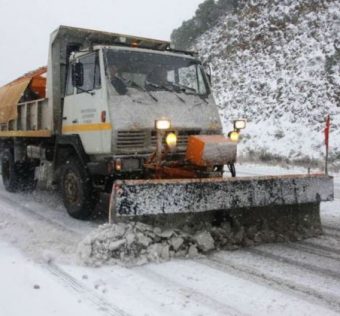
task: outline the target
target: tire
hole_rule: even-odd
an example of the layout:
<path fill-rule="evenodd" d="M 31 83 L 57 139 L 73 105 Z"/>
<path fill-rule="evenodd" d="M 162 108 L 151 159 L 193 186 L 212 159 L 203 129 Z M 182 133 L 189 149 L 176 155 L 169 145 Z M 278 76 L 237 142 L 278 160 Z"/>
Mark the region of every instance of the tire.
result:
<path fill-rule="evenodd" d="M 71 158 L 68 163 L 62 166 L 60 173 L 59 184 L 61 191 L 64 204 L 67 211 L 70 216 L 77 219 L 88 219 L 92 212 L 94 208 L 96 203 L 96 199 L 94 197 L 92 185 L 90 176 L 86 170 L 78 160 Z"/>
<path fill-rule="evenodd" d="M 35 189 L 36 183 L 34 176 L 34 172 L 35 168 L 28 162 L 15 162 L 13 155 L 10 150 L 5 150 L 5 151 L 2 157 L 2 161 L 1 166 L 3 182 L 5 189 L 10 192 L 31 191 Z"/>
<path fill-rule="evenodd" d="M 1 166 L 3 183 L 6 190 L 10 192 L 15 192 L 19 191 L 19 181 L 16 168 L 15 169 L 15 164 L 14 159 L 12 154 L 9 150 L 5 150 L 5 152 L 3 153 Z"/>

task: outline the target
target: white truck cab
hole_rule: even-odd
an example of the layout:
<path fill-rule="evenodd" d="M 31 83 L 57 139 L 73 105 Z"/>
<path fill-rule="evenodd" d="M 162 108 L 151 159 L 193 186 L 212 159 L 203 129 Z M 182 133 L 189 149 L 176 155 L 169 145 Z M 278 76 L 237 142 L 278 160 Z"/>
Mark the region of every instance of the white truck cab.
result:
<path fill-rule="evenodd" d="M 74 134 L 79 134 L 86 153 L 90 155 L 111 155 L 116 157 L 120 155 L 137 157 L 152 153 L 156 149 L 155 136 L 155 121 L 159 119 L 167 119 L 171 121 L 171 128 L 179 135 L 179 145 L 177 152 L 185 151 L 187 139 L 190 134 L 221 134 L 221 124 L 217 109 L 210 91 L 209 83 L 200 61 L 195 57 L 178 53 L 153 50 L 134 47 L 108 46 L 94 46 L 91 51 L 71 54 L 69 64 L 64 101 L 62 131 L 63 135 Z M 80 82 L 74 82 L 80 78 Z"/>

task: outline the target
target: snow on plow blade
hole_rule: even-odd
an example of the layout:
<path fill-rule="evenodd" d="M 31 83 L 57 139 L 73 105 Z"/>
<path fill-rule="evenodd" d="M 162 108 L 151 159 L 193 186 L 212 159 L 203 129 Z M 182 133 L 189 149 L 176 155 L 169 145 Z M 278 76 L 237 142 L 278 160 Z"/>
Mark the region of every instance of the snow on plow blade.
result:
<path fill-rule="evenodd" d="M 161 180 L 119 180 L 114 183 L 110 203 L 110 216 L 132 216 L 166 214 L 189 213 L 223 210 L 243 209 L 279 206 L 290 206 L 306 204 L 318 204 L 322 201 L 332 201 L 334 196 L 333 178 L 326 175 L 287 175 L 283 176 L 268 176 L 235 178 L 185 179 Z"/>

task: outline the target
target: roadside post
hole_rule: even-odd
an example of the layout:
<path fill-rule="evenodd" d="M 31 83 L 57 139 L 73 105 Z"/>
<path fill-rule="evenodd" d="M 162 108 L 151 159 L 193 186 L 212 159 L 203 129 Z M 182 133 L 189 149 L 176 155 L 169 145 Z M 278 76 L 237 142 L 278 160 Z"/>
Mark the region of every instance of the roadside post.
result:
<path fill-rule="evenodd" d="M 329 145 L 329 141 L 330 123 L 330 115 L 328 114 L 326 118 L 326 126 L 324 130 L 325 138 L 325 145 L 326 149 L 325 160 L 325 173 L 327 176 L 328 172 L 328 163 Z"/>

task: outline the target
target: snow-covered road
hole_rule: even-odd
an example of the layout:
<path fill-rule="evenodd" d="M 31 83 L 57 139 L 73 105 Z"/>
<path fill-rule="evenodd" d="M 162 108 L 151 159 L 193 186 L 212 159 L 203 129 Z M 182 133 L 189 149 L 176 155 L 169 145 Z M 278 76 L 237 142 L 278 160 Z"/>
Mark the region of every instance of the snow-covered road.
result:
<path fill-rule="evenodd" d="M 340 311 L 340 175 L 335 179 L 336 201 L 322 204 L 322 220 L 325 234 L 321 237 L 295 243 L 270 244 L 233 251 L 224 251 L 216 252 L 207 257 L 193 260 L 173 260 L 169 262 L 130 268 L 116 266 L 92 268 L 83 266 L 77 262 L 76 252 L 78 243 L 104 220 L 83 222 L 72 219 L 66 213 L 59 199 L 54 193 L 40 192 L 31 195 L 6 193 L 0 186 L 0 316 L 95 315 L 280 315 L 338 315 Z M 297 172 L 275 167 L 244 165 L 239 167 L 239 175 L 290 173 Z"/>

